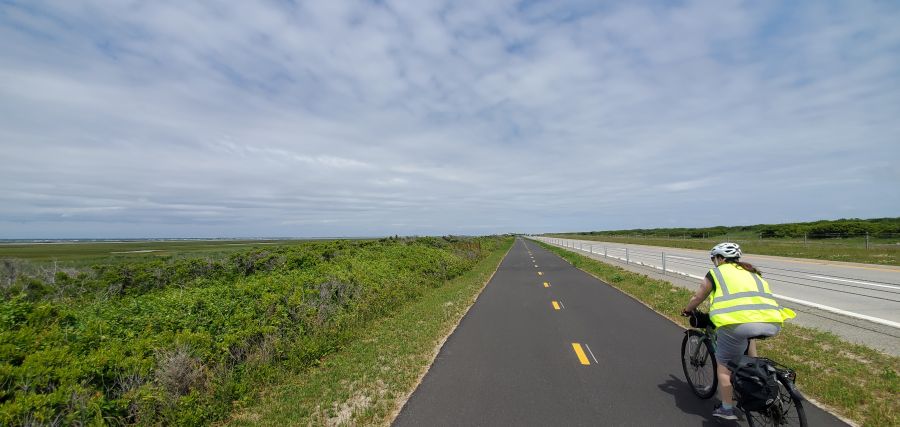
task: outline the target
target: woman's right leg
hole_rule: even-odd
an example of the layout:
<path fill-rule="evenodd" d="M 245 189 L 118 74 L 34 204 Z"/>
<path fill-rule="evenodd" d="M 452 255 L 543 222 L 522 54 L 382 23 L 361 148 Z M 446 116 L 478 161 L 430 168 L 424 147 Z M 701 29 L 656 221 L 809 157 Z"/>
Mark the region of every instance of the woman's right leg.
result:
<path fill-rule="evenodd" d="M 717 369 L 719 393 L 721 402 L 728 405 L 734 405 L 733 396 L 733 389 L 730 380 L 730 371 L 724 364 L 717 363 Z"/>

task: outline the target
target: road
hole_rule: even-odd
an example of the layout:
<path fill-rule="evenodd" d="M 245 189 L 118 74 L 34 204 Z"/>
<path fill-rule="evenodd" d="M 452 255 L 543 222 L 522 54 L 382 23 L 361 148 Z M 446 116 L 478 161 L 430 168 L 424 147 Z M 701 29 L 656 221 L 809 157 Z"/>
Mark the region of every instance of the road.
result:
<path fill-rule="evenodd" d="M 746 254 L 742 259 L 760 268 L 778 298 L 792 302 L 815 307 L 900 329 L 900 268 L 891 266 L 839 263 L 817 260 L 764 256 Z M 695 250 L 556 238 L 535 237 L 548 243 L 603 255 L 639 264 L 662 271 L 662 253 L 666 256 L 666 271 L 673 274 L 685 274 L 698 279 L 702 278 L 711 267 L 708 252 Z"/>
<path fill-rule="evenodd" d="M 576 268 L 533 242 L 518 239 L 491 281 L 440 351 L 433 365 L 394 422 L 394 426 L 495 425 L 663 425 L 668 426 L 741 425 L 712 418 L 713 400 L 701 400 L 695 397 L 684 380 L 679 355 L 683 329 L 622 293 Z M 844 426 L 837 418 L 807 403 L 810 426 Z"/>

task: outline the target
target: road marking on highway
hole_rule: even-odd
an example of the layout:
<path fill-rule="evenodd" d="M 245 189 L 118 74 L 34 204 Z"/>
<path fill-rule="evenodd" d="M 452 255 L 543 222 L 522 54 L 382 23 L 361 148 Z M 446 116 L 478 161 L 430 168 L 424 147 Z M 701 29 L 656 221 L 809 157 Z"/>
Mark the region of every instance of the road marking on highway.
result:
<path fill-rule="evenodd" d="M 845 268 L 859 269 L 898 273 L 897 269 L 882 268 L 853 265 L 830 263 L 823 261 L 804 261 L 793 259 L 786 259 L 783 257 L 763 255 L 753 255 L 753 257 L 774 259 L 782 262 L 802 264 L 834 266 Z"/>
<path fill-rule="evenodd" d="M 788 263 L 816 265 L 836 266 L 844 268 L 859 269 L 896 273 L 900 272 L 896 267 L 875 267 L 860 265 L 851 265 L 848 263 L 830 263 L 826 261 L 807 261 L 777 256 L 756 254 L 751 257 L 758 258 L 766 258 Z M 665 249 L 671 249 L 689 251 L 692 249 L 668 247 Z M 608 250 L 625 250 L 622 248 L 617 248 L 609 247 Z M 562 243 L 554 244 L 561 247 L 569 247 Z M 706 251 L 695 251 L 705 255 Z M 686 259 L 705 259 L 704 258 L 683 258 Z M 671 257 L 674 258 L 675 256 L 667 254 L 667 258 Z M 656 246 L 648 246 L 646 247 L 661 248 Z M 596 245 L 603 243 L 593 243 Z"/>
<path fill-rule="evenodd" d="M 599 364 L 599 362 L 593 353 L 590 348 L 587 344 L 583 345 L 586 347 L 588 351 L 595 363 Z"/>
<path fill-rule="evenodd" d="M 704 277 L 680 271 L 667 269 L 666 271 L 672 273 L 674 273 L 682 275 L 696 279 L 704 279 Z"/>
<path fill-rule="evenodd" d="M 534 267 L 538 268 L 538 265 L 536 264 L 535 263 Z"/>
<path fill-rule="evenodd" d="M 543 286 L 546 288 L 549 288 L 550 286 L 551 285 L 547 282 L 543 282 Z"/>
<path fill-rule="evenodd" d="M 900 322 L 897 322 L 885 319 L 853 312 L 801 299 L 789 297 L 783 295 L 772 293 L 778 299 L 782 299 L 799 304 L 842 315 L 900 329 Z M 777 259 L 780 261 L 791 263 L 821 265 L 835 265 L 843 267 L 893 272 L 897 272 L 897 270 L 871 267 L 835 264 L 830 264 L 826 262 L 808 261 L 804 261 L 792 259 L 786 259 L 781 257 L 756 255 L 757 257 L 764 258 Z M 697 279 L 703 279 L 703 277 L 688 273 L 675 270 L 667 269 L 667 272 L 673 273 Z M 607 258 L 614 258 L 625 261 L 623 258 L 610 256 Z M 565 245 L 558 244 L 558 246 L 563 247 Z M 672 257 L 670 254 L 666 257 Z M 834 278 L 825 278 L 834 280 Z"/>
<path fill-rule="evenodd" d="M 543 273 L 539 271 L 538 270 L 538 275 L 541 276 L 543 275 Z"/>
<path fill-rule="evenodd" d="M 774 293 L 772 295 L 778 299 L 782 299 L 800 304 L 839 314 L 851 317 L 870 321 L 876 323 L 896 328 L 900 328 L 900 323 L 875 317 L 847 311 L 824 305 L 800 299 L 789 297 Z"/>
<path fill-rule="evenodd" d="M 552 301 L 553 308 L 556 310 L 560 310 L 560 304 L 556 301 Z"/>
<path fill-rule="evenodd" d="M 862 281 L 846 279 L 825 276 L 811 275 L 807 275 L 808 277 L 827 280 L 833 281 L 846 282 L 874 286 L 887 288 L 892 289 L 900 289 L 900 286 L 895 286 L 879 284 Z"/>
<path fill-rule="evenodd" d="M 587 357 L 584 351 L 579 343 L 572 343 L 572 346 L 579 360 L 582 365 L 590 365 L 590 362 Z"/>

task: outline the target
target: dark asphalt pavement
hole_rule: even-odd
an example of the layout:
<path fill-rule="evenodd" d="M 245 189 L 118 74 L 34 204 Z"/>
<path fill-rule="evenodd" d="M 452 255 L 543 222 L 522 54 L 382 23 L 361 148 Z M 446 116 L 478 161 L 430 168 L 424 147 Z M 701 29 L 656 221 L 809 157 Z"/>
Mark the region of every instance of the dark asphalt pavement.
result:
<path fill-rule="evenodd" d="M 394 426 L 497 425 L 723 426 L 747 424 L 717 420 L 710 416 L 716 399 L 701 400 L 693 395 L 684 379 L 680 362 L 681 328 L 617 290 L 581 271 L 534 243 L 518 239 L 489 284 L 442 348 L 430 370 L 394 422 Z M 807 402 L 805 406 L 811 426 L 845 426 L 838 419 Z M 589 364 L 583 365 L 572 344 L 579 343 Z M 553 309 L 552 301 L 560 302 L 560 310 Z"/>

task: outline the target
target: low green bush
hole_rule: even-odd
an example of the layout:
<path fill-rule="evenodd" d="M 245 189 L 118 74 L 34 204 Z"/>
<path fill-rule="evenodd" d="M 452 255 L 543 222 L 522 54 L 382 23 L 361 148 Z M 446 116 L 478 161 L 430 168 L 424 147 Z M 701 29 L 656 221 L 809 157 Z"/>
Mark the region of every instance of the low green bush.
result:
<path fill-rule="evenodd" d="M 844 236 L 860 236 L 868 233 L 874 238 L 881 237 L 890 238 L 900 234 L 900 217 L 895 218 L 855 219 L 824 220 L 804 223 L 763 224 L 744 226 L 720 226 L 701 228 L 665 228 L 561 233 L 568 235 L 587 235 L 602 236 L 633 235 L 659 237 L 674 237 L 697 238 L 724 236 L 737 236 L 767 238 L 798 238 L 823 239 Z"/>
<path fill-rule="evenodd" d="M 52 284 L 32 278 L 17 278 L 17 285 L 5 288 L 0 308 L 0 425 L 54 424 L 206 424 L 229 414 L 234 403 L 251 398 L 253 387 L 277 369 L 304 369 L 347 343 L 363 325 L 418 297 L 426 287 L 435 287 L 465 272 L 500 243 L 500 239 L 421 238 L 362 241 L 309 242 L 292 247 L 236 253 L 222 260 L 180 259 L 95 267 L 90 273 L 58 275 Z"/>

